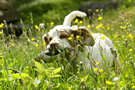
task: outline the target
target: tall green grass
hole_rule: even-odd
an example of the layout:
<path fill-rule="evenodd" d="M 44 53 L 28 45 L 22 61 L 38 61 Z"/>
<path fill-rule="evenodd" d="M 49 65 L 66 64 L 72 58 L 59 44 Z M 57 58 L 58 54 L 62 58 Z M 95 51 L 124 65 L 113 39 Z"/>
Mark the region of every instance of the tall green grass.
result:
<path fill-rule="evenodd" d="M 73 20 L 72 24 L 76 24 L 80 26 L 88 26 L 89 31 L 93 33 L 102 33 L 109 37 L 112 41 L 116 48 L 118 52 L 121 64 L 120 68 L 119 73 L 116 73 L 114 68 L 108 68 L 107 72 L 106 70 L 100 71 L 93 68 L 89 70 L 85 70 L 85 67 L 82 67 L 79 63 L 76 69 L 76 70 L 69 67 L 71 66 L 72 68 L 72 63 L 67 61 L 64 62 L 60 61 L 65 59 L 60 57 L 52 58 L 53 62 L 49 63 L 45 63 L 45 62 L 41 60 L 40 62 L 35 62 L 34 59 L 37 55 L 45 50 L 45 45 L 43 41 L 42 40 L 42 36 L 52 28 L 58 24 L 50 22 L 45 22 L 45 29 L 41 30 L 37 28 L 35 28 L 35 24 L 33 24 L 33 31 L 29 32 L 29 35 L 27 35 L 25 29 L 23 35 L 21 36 L 19 40 L 12 38 L 8 37 L 7 36 L 8 40 L 4 37 L 4 33 L 1 33 L 0 34 L 0 89 L 18 90 L 23 89 L 29 90 L 33 89 L 40 90 L 38 89 L 49 90 L 64 90 L 62 89 L 69 90 L 76 90 L 80 89 L 80 90 L 84 89 L 89 90 L 100 89 L 107 90 L 131 90 L 135 89 L 135 67 L 134 63 L 135 63 L 134 57 L 135 59 L 134 39 L 135 33 L 134 28 L 135 30 L 135 9 L 134 7 L 126 8 L 124 6 L 119 9 L 120 10 L 115 11 L 111 11 L 104 15 L 101 13 L 96 17 L 94 22 L 91 24 L 89 23 L 89 19 L 87 19 L 82 22 L 79 21 L 75 23 Z M 32 14 L 29 19 L 30 24 L 34 22 Z M 33 69 L 37 70 L 38 74 L 36 77 L 35 73 L 36 74 L 33 70 Z M 33 64 L 35 63 L 36 68 L 32 68 Z M 102 20 L 98 20 L 98 16 L 99 17 L 102 17 Z M 95 72 L 100 72 L 96 75 Z M 112 80 L 117 78 L 119 79 L 117 80 Z M 0 33 L 3 30 L 1 29 L 0 29 Z M 35 32 L 35 34 L 34 35 L 31 33 Z M 60 21 L 61 22 L 64 20 Z"/>

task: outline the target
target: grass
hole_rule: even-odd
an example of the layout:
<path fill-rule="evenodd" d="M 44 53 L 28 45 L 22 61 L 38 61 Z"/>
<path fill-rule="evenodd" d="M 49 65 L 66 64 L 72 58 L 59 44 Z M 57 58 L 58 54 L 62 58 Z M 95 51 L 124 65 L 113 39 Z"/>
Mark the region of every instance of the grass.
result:
<path fill-rule="evenodd" d="M 87 90 L 99 89 L 108 90 L 120 89 L 125 90 L 134 90 L 135 88 L 135 64 L 134 66 L 135 60 L 134 61 L 135 55 L 135 51 L 134 47 L 135 41 L 134 37 L 135 35 L 135 7 L 131 7 L 127 8 L 123 6 L 117 10 L 115 11 L 111 11 L 103 15 L 99 13 L 99 16 L 101 16 L 103 20 L 98 20 L 98 18 L 95 18 L 95 20 L 91 25 L 88 21 L 88 19 L 84 20 L 83 23 L 78 22 L 76 23 L 72 22 L 72 24 L 77 24 L 81 26 L 86 26 L 90 25 L 91 27 L 88 28 L 90 32 L 97 33 L 102 33 L 109 37 L 112 41 L 116 48 L 118 52 L 121 64 L 120 69 L 120 71 L 117 75 L 116 72 L 112 68 L 108 68 L 106 71 L 104 70 L 97 74 L 100 74 L 98 75 L 93 72 L 99 72 L 95 70 L 97 69 L 92 69 L 88 71 L 84 69 L 80 69 L 81 67 L 80 65 L 75 72 L 74 68 L 73 70 L 68 67 L 73 64 L 72 63 L 64 61 L 62 65 L 61 62 L 61 57 L 56 57 L 52 58 L 53 62 L 51 63 L 44 63 L 43 61 L 37 62 L 35 62 L 35 66 L 37 67 L 38 72 L 38 76 L 35 76 L 35 72 L 31 71 L 33 70 L 32 66 L 33 66 L 34 59 L 37 55 L 45 50 L 45 45 L 42 40 L 42 36 L 57 24 L 56 23 L 52 24 L 49 23 L 54 21 L 53 20 L 46 22 L 45 29 L 41 30 L 37 29 L 34 28 L 35 23 L 33 23 L 33 28 L 35 29 L 28 35 L 27 36 L 25 29 L 23 35 L 21 36 L 19 40 L 8 37 L 9 41 L 5 42 L 5 39 L 4 34 L 0 33 L 0 89 L 4 90 L 7 89 L 11 90 L 18 89 L 16 90 L 24 89 L 29 90 L 33 89 L 37 90 L 41 89 L 54 90 L 64 90 L 62 89 L 71 90 L 76 90 L 84 88 Z M 30 23 L 33 21 L 35 22 L 34 15 L 30 17 L 29 16 L 27 21 Z M 50 15 L 53 16 L 55 11 L 53 8 L 51 13 L 50 11 Z M 112 80 L 116 77 L 120 78 L 115 82 Z M 37 35 L 31 35 L 34 30 L 36 34 Z M 58 24 L 64 20 L 60 19 Z M 65 14 L 63 15 L 67 15 L 70 10 Z M 0 31 L 1 33 L 1 28 Z"/>

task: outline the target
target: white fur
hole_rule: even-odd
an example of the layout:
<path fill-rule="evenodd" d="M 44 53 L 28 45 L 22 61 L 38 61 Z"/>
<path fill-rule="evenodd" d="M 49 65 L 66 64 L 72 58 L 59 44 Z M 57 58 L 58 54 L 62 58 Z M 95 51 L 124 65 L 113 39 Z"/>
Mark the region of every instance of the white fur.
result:
<path fill-rule="evenodd" d="M 83 17 L 81 16 L 86 16 L 86 14 L 82 12 L 78 11 L 74 11 L 72 12 L 68 15 L 65 18 L 63 25 L 59 25 L 53 28 L 48 34 L 48 36 L 52 37 L 52 39 L 47 46 L 47 49 L 50 49 L 50 44 L 57 43 L 58 43 L 59 46 L 57 48 L 60 50 L 64 48 L 72 48 L 70 47 L 74 48 L 74 51 L 72 51 L 71 57 L 75 55 L 78 62 L 81 61 L 82 61 L 84 65 L 85 63 L 86 68 L 88 69 L 94 66 L 96 62 L 99 62 L 99 66 L 105 68 L 112 66 L 112 65 L 114 61 L 115 60 L 117 61 L 118 65 L 120 65 L 119 58 L 117 54 L 116 59 L 115 59 L 115 55 L 111 53 L 110 47 L 111 48 L 114 50 L 115 50 L 115 48 L 112 42 L 109 38 L 102 34 L 96 33 L 92 34 L 92 35 L 95 40 L 95 44 L 92 46 L 83 46 L 84 50 L 83 52 L 77 47 L 79 46 L 72 47 L 68 41 L 68 39 L 64 38 L 65 39 L 60 39 L 58 31 L 65 30 L 66 32 L 70 32 L 73 28 L 74 27 L 70 27 L 70 24 L 72 20 L 73 19 L 77 16 Z M 105 39 L 103 40 L 100 38 L 103 36 L 105 36 Z"/>

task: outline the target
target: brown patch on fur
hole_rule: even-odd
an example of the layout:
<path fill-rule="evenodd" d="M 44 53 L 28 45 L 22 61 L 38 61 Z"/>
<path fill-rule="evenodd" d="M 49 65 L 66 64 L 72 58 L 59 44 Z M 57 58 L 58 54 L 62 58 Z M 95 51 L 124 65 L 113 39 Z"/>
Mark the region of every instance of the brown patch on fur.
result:
<path fill-rule="evenodd" d="M 67 30 L 61 30 L 60 32 L 59 30 L 59 35 L 60 39 L 66 38 L 70 37 L 71 34 L 67 32 L 65 31 Z"/>
<path fill-rule="evenodd" d="M 43 37 L 43 40 L 46 44 L 47 46 L 49 43 L 52 39 L 53 38 L 45 34 Z"/>

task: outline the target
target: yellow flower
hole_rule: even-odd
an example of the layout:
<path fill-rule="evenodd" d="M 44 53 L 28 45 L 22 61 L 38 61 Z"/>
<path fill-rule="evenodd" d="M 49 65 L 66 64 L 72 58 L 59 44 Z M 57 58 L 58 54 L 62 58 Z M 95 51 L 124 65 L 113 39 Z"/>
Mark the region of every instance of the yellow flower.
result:
<path fill-rule="evenodd" d="M 1 29 L 4 25 L 2 22 L 0 25 L 0 27 Z"/>
<path fill-rule="evenodd" d="M 81 25 L 83 22 L 84 21 L 80 21 Z"/>
<path fill-rule="evenodd" d="M 126 29 L 126 26 L 122 26 L 122 29 Z"/>
<path fill-rule="evenodd" d="M 96 8 L 96 12 L 99 12 L 98 8 L 97 10 Z"/>
<path fill-rule="evenodd" d="M 98 16 L 98 20 L 102 20 L 102 19 L 101 15 L 99 18 Z"/>
<path fill-rule="evenodd" d="M 72 40 L 72 37 L 69 37 L 68 40 Z"/>
<path fill-rule="evenodd" d="M 2 33 L 4 32 L 0 32 L 0 35 L 4 34 Z"/>
<path fill-rule="evenodd" d="M 126 24 L 129 24 L 128 20 Z"/>
<path fill-rule="evenodd" d="M 28 36 L 25 38 L 28 39 Z"/>
<path fill-rule="evenodd" d="M 96 29 L 98 29 L 104 25 L 102 24 L 100 24 L 96 26 Z"/>
<path fill-rule="evenodd" d="M 125 75 L 125 77 L 128 77 L 128 75 Z"/>
<path fill-rule="evenodd" d="M 94 71 L 97 71 L 99 69 L 95 68 L 94 67 Z"/>
<path fill-rule="evenodd" d="M 75 19 L 74 23 L 78 23 L 78 19 Z"/>
<path fill-rule="evenodd" d="M 46 46 L 46 43 L 44 43 L 42 44 Z"/>
<path fill-rule="evenodd" d="M 131 52 L 134 50 L 130 49 L 128 50 Z"/>
<path fill-rule="evenodd" d="M 10 44 L 13 46 L 14 46 L 14 43 Z"/>
<path fill-rule="evenodd" d="M 71 90 L 71 88 L 68 88 L 68 90 Z"/>
<path fill-rule="evenodd" d="M 108 85 L 112 85 L 112 82 L 110 81 L 106 81 L 107 86 Z"/>
<path fill-rule="evenodd" d="M 52 25 L 54 25 L 54 22 L 49 23 Z"/>
<path fill-rule="evenodd" d="M 129 34 L 128 37 L 130 37 L 132 40 L 133 38 L 132 34 Z"/>
<path fill-rule="evenodd" d="M 132 89 L 135 89 L 135 86 L 132 86 Z"/>
<path fill-rule="evenodd" d="M 91 26 L 92 25 L 87 25 L 87 28 L 90 28 Z"/>
<path fill-rule="evenodd" d="M 78 35 L 75 37 L 78 39 L 81 37 Z"/>
<path fill-rule="evenodd" d="M 103 72 L 103 69 L 100 69 L 99 72 Z"/>
<path fill-rule="evenodd" d="M 103 36 L 99 39 L 104 40 L 105 38 L 105 36 Z"/>
<path fill-rule="evenodd" d="M 37 47 L 40 45 L 37 43 L 34 45 Z"/>
<path fill-rule="evenodd" d="M 73 34 L 70 36 L 73 37 Z"/>
<path fill-rule="evenodd" d="M 30 39 L 33 41 L 36 39 L 32 38 Z"/>
<path fill-rule="evenodd" d="M 117 37 L 117 33 L 115 33 L 114 38 L 116 38 Z"/>
<path fill-rule="evenodd" d="M 111 29 L 109 28 L 111 27 L 107 27 L 107 30 Z"/>
<path fill-rule="evenodd" d="M 99 63 L 100 62 L 96 62 L 97 66 Z"/>
<path fill-rule="evenodd" d="M 38 25 L 33 26 L 36 28 L 34 29 L 38 29 Z"/>

